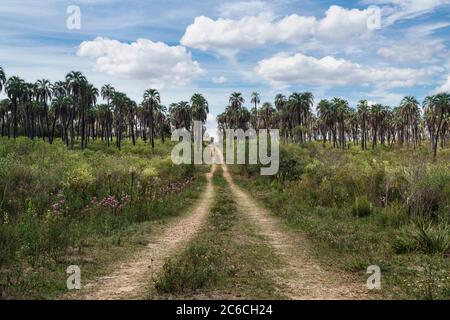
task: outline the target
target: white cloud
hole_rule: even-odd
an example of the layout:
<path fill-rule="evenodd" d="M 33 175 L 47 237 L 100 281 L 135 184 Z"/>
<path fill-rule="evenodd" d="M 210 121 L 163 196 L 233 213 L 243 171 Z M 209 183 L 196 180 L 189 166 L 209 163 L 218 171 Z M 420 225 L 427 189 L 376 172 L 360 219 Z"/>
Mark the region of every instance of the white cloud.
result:
<path fill-rule="evenodd" d="M 355 9 L 347 9 L 334 5 L 327 10 L 323 19 L 318 22 L 317 29 L 317 37 L 324 39 L 332 39 L 336 40 L 355 37 L 367 37 L 371 31 L 367 26 L 369 18 L 374 13 L 367 9 L 363 10 Z"/>
<path fill-rule="evenodd" d="M 398 62 L 433 62 L 436 58 L 441 57 L 447 53 L 445 45 L 440 41 L 429 41 L 431 42 L 410 43 L 395 44 L 389 47 L 383 47 L 378 50 L 377 53 L 384 58 Z"/>
<path fill-rule="evenodd" d="M 255 68 L 256 73 L 275 87 L 296 84 L 307 85 L 330 86 L 359 85 L 372 85 L 380 87 L 411 87 L 415 85 L 423 83 L 441 69 L 434 67 L 419 69 L 382 67 L 384 68 L 376 68 L 362 65 L 342 59 L 337 59 L 331 56 L 326 56 L 320 59 L 299 53 L 292 56 L 284 55 L 279 55 L 260 61 Z"/>
<path fill-rule="evenodd" d="M 371 98 L 370 102 L 369 100 L 369 105 L 377 104 L 380 103 L 384 105 L 394 106 L 398 106 L 403 98 L 408 94 L 401 93 L 397 93 L 389 92 L 388 90 L 384 90 L 380 89 L 382 90 L 375 90 L 370 92 L 366 94 L 366 96 Z"/>
<path fill-rule="evenodd" d="M 441 93 L 443 92 L 450 93 L 450 74 L 447 78 L 445 83 L 444 83 L 440 86 L 436 88 L 433 92 L 435 94 Z"/>
<path fill-rule="evenodd" d="M 327 10 L 323 19 L 318 20 L 313 16 L 302 16 L 294 14 L 277 19 L 270 13 L 265 13 L 254 16 L 245 16 L 239 19 L 228 19 L 220 18 L 216 20 L 203 16 L 196 17 L 193 23 L 187 27 L 186 31 L 181 40 L 181 44 L 205 51 L 212 50 L 227 56 L 234 55 L 241 49 L 263 45 L 269 42 L 297 44 L 306 39 L 314 38 L 328 42 L 340 41 L 341 46 L 344 39 L 367 38 L 372 32 L 367 26 L 367 21 L 372 14 L 371 10 L 347 9 L 333 5 Z"/>
<path fill-rule="evenodd" d="M 228 79 L 227 78 L 223 76 L 218 76 L 220 77 L 214 77 L 212 78 L 212 82 L 216 84 L 222 84 L 228 82 Z"/>
<path fill-rule="evenodd" d="M 392 24 L 399 20 L 416 18 L 417 17 L 430 12 L 441 6 L 450 4 L 450 0 L 365 0 L 361 2 L 364 4 L 385 5 L 382 9 L 383 9 L 385 17 L 383 24 L 388 25 Z"/>
<path fill-rule="evenodd" d="M 139 39 L 131 44 L 105 38 L 99 37 L 92 41 L 85 41 L 81 43 L 76 54 L 81 57 L 87 57 L 95 59 L 94 70 L 100 72 L 113 76 L 129 79 L 147 80 L 152 85 L 160 88 L 167 84 L 172 84 L 183 85 L 189 82 L 195 77 L 204 74 L 198 62 L 192 60 L 190 53 L 183 46 L 170 46 L 161 42 L 156 42 L 146 39 Z"/>

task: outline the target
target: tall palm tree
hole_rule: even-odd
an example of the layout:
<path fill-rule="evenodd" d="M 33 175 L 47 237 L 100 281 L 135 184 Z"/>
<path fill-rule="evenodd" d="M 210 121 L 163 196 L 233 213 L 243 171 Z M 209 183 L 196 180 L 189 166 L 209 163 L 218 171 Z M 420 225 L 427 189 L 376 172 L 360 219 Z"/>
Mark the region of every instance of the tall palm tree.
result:
<path fill-rule="evenodd" d="M 0 100 L 0 110 L 1 124 L 2 122 L 1 129 L 1 135 L 2 137 L 5 136 L 5 132 L 6 130 L 9 137 L 10 133 L 10 131 L 7 127 L 6 129 L 6 124 L 8 121 L 8 127 L 10 122 L 8 118 L 9 111 L 11 108 L 11 103 L 9 99 L 2 99 L 4 100 Z"/>
<path fill-rule="evenodd" d="M 433 158 L 436 159 L 437 155 L 437 148 L 440 134 L 445 117 L 450 113 L 450 94 L 446 93 L 442 93 L 435 95 L 426 97 L 424 104 L 424 108 L 426 109 L 427 117 L 432 120 L 427 120 L 432 123 L 433 129 L 434 130 L 430 130 L 430 137 L 432 144 L 433 154 Z"/>
<path fill-rule="evenodd" d="M 301 127 L 303 123 L 302 118 L 302 113 L 303 115 L 302 109 L 304 105 L 303 99 L 301 93 L 294 92 L 290 96 L 288 101 L 289 105 L 289 109 L 292 115 L 293 119 L 293 127 L 296 131 L 296 138 L 299 143 L 303 142 L 303 130 Z"/>
<path fill-rule="evenodd" d="M 289 111 L 287 107 L 288 106 L 286 97 L 282 94 L 278 94 L 275 96 L 274 103 L 275 107 L 279 114 L 279 128 L 284 135 L 285 141 L 287 141 L 288 135 L 288 130 L 289 126 L 288 124 L 290 121 Z"/>
<path fill-rule="evenodd" d="M 0 67 L 0 93 L 3 89 L 3 87 L 6 81 L 6 76 L 4 71 L 2 67 Z"/>
<path fill-rule="evenodd" d="M 345 119 L 348 114 L 349 110 L 349 106 L 347 101 L 343 99 L 334 97 L 331 101 L 331 102 L 334 107 L 336 111 L 337 118 L 337 122 L 339 127 L 339 143 L 341 147 L 341 148 L 345 148 L 346 143 L 345 134 Z"/>
<path fill-rule="evenodd" d="M 160 96 L 159 92 L 155 89 L 149 89 L 144 92 L 144 104 L 146 105 L 148 113 L 150 129 L 151 142 L 152 150 L 154 147 L 154 138 L 155 134 L 154 125 L 154 110 L 155 106 L 160 104 Z"/>
<path fill-rule="evenodd" d="M 301 94 L 302 104 L 302 110 L 303 114 L 302 115 L 303 125 L 306 127 L 308 135 L 309 140 L 311 141 L 311 117 L 312 113 L 311 111 L 314 104 L 314 97 L 312 93 L 310 92 L 304 92 Z"/>
<path fill-rule="evenodd" d="M 13 76 L 6 81 L 5 88 L 6 93 L 12 104 L 13 138 L 16 139 L 18 132 L 18 106 L 19 102 L 23 97 L 26 88 L 24 80 L 16 76 Z"/>
<path fill-rule="evenodd" d="M 317 111 L 320 123 L 321 133 L 323 141 L 323 145 L 325 146 L 327 141 L 327 136 L 328 136 L 332 133 L 334 133 L 334 126 L 335 122 L 334 115 L 334 111 L 332 105 L 329 100 L 323 99 L 318 103 L 317 107 Z M 331 136 L 329 137 L 330 141 L 331 141 Z"/>
<path fill-rule="evenodd" d="M 167 130 L 170 130 L 170 126 L 168 129 L 167 119 L 167 115 L 166 117 L 167 110 L 166 106 L 162 105 L 159 105 L 159 107 L 156 111 L 155 116 L 155 120 L 156 126 L 159 130 L 160 138 L 162 143 L 165 143 L 165 134 Z"/>
<path fill-rule="evenodd" d="M 197 121 L 205 122 L 207 118 L 207 114 L 209 113 L 209 108 L 207 100 L 206 100 L 202 94 L 197 93 L 192 96 L 190 101 L 191 103 L 192 121 L 196 120 Z"/>
<path fill-rule="evenodd" d="M 238 126 L 239 122 L 239 114 L 240 110 L 245 102 L 245 100 L 240 92 L 234 92 L 230 95 L 229 102 L 229 106 L 228 115 L 233 118 L 234 128 L 235 130 Z"/>
<path fill-rule="evenodd" d="M 360 100 L 358 104 L 357 111 L 359 119 L 361 126 L 361 146 L 362 150 L 366 150 L 367 148 L 367 122 L 369 118 L 370 113 L 369 115 L 370 109 L 367 100 Z"/>
<path fill-rule="evenodd" d="M 377 144 L 377 138 L 379 133 L 380 125 L 383 119 L 384 115 L 384 110 L 385 112 L 383 105 L 379 104 L 375 104 L 371 106 L 370 110 L 370 114 L 372 130 L 372 149 L 373 147 L 374 149 Z"/>
<path fill-rule="evenodd" d="M 110 104 L 110 101 L 115 91 L 115 89 L 112 85 L 108 84 L 106 84 L 102 86 L 101 91 L 101 95 L 104 100 L 106 100 L 108 105 Z"/>
<path fill-rule="evenodd" d="M 112 106 L 114 107 L 115 134 L 116 136 L 116 145 L 120 150 L 122 143 L 122 135 L 124 124 L 124 120 L 126 116 L 127 110 L 127 97 L 124 93 L 116 91 L 113 95 L 111 99 Z"/>
<path fill-rule="evenodd" d="M 97 102 L 97 99 L 99 95 L 98 89 L 91 84 L 86 81 L 83 86 L 82 106 L 81 119 L 81 149 L 85 149 L 87 141 L 86 136 L 86 115 L 89 111 L 91 115 Z"/>
<path fill-rule="evenodd" d="M 253 92 L 251 95 L 251 102 L 254 106 L 254 109 L 252 110 L 255 120 L 253 124 L 255 130 L 259 130 L 259 117 L 258 106 L 260 103 L 260 94 L 257 92 Z"/>
<path fill-rule="evenodd" d="M 52 94 L 52 85 L 49 80 L 45 79 L 42 79 L 37 81 L 35 85 L 36 91 L 36 97 L 37 101 L 42 103 L 43 110 L 43 114 L 45 119 L 48 140 L 50 144 L 52 143 L 52 139 L 50 136 L 50 128 L 48 112 L 48 108 L 47 101 L 51 100 Z"/>
<path fill-rule="evenodd" d="M 411 138 L 413 142 L 414 148 L 418 142 L 418 129 L 420 114 L 419 103 L 415 97 L 411 96 L 407 96 L 402 99 L 400 106 L 400 112 L 406 120 L 406 139 L 409 144 Z"/>
<path fill-rule="evenodd" d="M 191 108 L 188 102 L 186 101 L 180 101 L 182 102 L 170 104 L 169 111 L 172 124 L 175 129 L 179 129 L 184 128 L 190 131 L 192 115 L 191 114 Z"/>
<path fill-rule="evenodd" d="M 72 149 L 74 148 L 75 131 L 74 125 L 76 113 L 80 113 L 82 100 L 81 102 L 83 93 L 82 91 L 83 87 L 87 81 L 85 77 L 81 72 L 77 71 L 72 71 L 66 75 L 67 89 L 69 95 L 71 95 L 73 104 L 71 108 L 69 113 L 70 135 L 70 144 L 69 148 Z"/>
<path fill-rule="evenodd" d="M 271 120 L 272 116 L 275 111 L 275 110 L 270 102 L 264 102 L 262 106 L 260 112 L 261 117 L 263 121 L 265 130 L 266 129 L 269 129 L 271 126 Z"/>

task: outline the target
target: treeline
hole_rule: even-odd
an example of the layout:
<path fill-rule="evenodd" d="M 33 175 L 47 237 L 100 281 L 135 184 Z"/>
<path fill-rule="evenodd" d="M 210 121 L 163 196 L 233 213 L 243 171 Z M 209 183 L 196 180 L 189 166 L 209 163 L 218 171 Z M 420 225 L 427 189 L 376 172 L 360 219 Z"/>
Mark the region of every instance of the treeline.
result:
<path fill-rule="evenodd" d="M 413 96 L 404 97 L 399 106 L 393 107 L 377 104 L 370 105 L 367 100 L 361 100 L 353 109 L 347 100 L 340 98 L 334 98 L 330 100 L 321 100 L 316 107 L 316 114 L 312 112 L 314 104 L 314 96 L 311 92 L 293 93 L 288 97 L 281 94 L 276 95 L 273 103 L 267 102 L 261 103 L 259 93 L 254 92 L 250 100 L 251 106 L 250 110 L 244 107 L 245 100 L 242 94 L 234 91 L 230 96 L 228 105 L 224 113 L 220 114 L 217 118 L 220 130 L 228 128 L 234 129 L 239 128 L 245 129 L 252 128 L 279 128 L 285 141 L 300 143 L 314 140 L 332 143 L 333 147 L 346 148 L 349 142 L 355 145 L 360 145 L 363 150 L 367 150 L 369 143 L 373 149 L 378 143 L 389 146 L 396 144 L 402 145 L 406 144 L 416 148 L 423 140 L 429 140 L 435 159 L 438 147 L 445 148 L 450 134 L 450 96 L 447 92 L 426 97 L 422 104 Z"/>
<path fill-rule="evenodd" d="M 134 145 L 137 139 L 149 140 L 153 149 L 155 138 L 159 137 L 164 142 L 165 137 L 170 136 L 172 126 L 176 128 L 184 127 L 189 129 L 194 120 L 205 122 L 209 111 L 207 101 L 202 94 L 194 94 L 189 102 L 183 101 L 171 104 L 168 108 L 161 104 L 160 93 L 155 89 L 149 89 L 144 92 L 142 102 L 139 104 L 131 99 L 124 93 L 118 91 L 108 83 L 99 89 L 93 86 L 81 72 L 73 71 L 67 74 L 64 80 L 53 83 L 45 79 L 39 80 L 35 83 L 29 83 L 17 76 L 7 78 L 2 67 L 0 67 L 0 92 L 4 91 L 8 98 L 0 101 L 0 113 L 1 135 L 15 138 L 21 135 L 27 136 L 31 139 L 40 138 L 51 144 L 57 136 L 62 139 L 69 149 L 73 149 L 75 141 L 79 141 L 81 149 L 85 148 L 90 139 L 100 139 L 109 145 L 113 143 L 120 149 L 123 139 L 130 139 Z M 97 103 L 100 95 L 106 103 L 102 104 Z"/>

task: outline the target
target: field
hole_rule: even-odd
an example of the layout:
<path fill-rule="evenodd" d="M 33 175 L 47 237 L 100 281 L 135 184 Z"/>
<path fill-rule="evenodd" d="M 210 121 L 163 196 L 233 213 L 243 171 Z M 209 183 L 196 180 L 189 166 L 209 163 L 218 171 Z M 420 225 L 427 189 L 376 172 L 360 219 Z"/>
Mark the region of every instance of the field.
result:
<path fill-rule="evenodd" d="M 169 156 L 173 143 L 157 143 L 153 150 L 141 140 L 135 146 L 125 142 L 121 149 L 108 147 L 100 141 L 91 142 L 84 150 L 69 151 L 61 141 L 50 144 L 37 140 L 3 138 L 0 144 L 1 208 L 0 240 L 1 286 L 2 298 L 38 299 L 67 298 L 119 298 L 270 299 L 339 298 L 362 299 L 448 299 L 450 295 L 450 226 L 450 153 L 444 149 L 434 162 L 426 145 L 413 151 L 408 148 L 379 146 L 367 152 L 353 146 L 343 150 L 317 142 L 281 145 L 280 170 L 276 176 L 259 176 L 259 165 L 214 166 L 208 179 L 203 178 L 209 166 L 173 165 Z M 71 265 L 81 266 L 85 289 L 74 295 L 66 289 L 66 268 Z M 382 290 L 369 291 L 364 288 L 368 276 L 365 271 L 372 265 L 380 266 L 382 276 Z M 118 288 L 127 284 L 134 295 L 122 295 Z M 304 280 L 314 287 L 304 295 Z M 145 266 L 152 260 L 153 272 Z M 309 270 L 311 256 L 315 262 Z"/>
<path fill-rule="evenodd" d="M 125 144 L 121 150 L 110 148 L 98 141 L 90 144 L 84 151 L 76 150 L 70 153 L 60 140 L 51 145 L 41 141 L 32 141 L 27 138 L 19 138 L 15 141 L 2 138 L 0 142 L 0 217 L 0 265 L 1 271 L 0 286 L 2 298 L 51 298 L 67 290 L 65 280 L 67 276 L 64 270 L 70 265 L 83 265 L 85 275 L 96 274 L 101 271 L 101 267 L 138 248 L 143 234 L 151 232 L 168 218 L 178 215 L 196 199 L 204 182 L 203 175 L 199 175 L 200 168 L 189 166 L 173 166 L 169 154 L 172 144 L 157 144 L 153 151 L 142 142 L 134 146 Z"/>
<path fill-rule="evenodd" d="M 386 148 L 381 146 L 369 151 L 361 151 L 357 146 L 342 150 L 315 143 L 302 145 L 283 145 L 281 152 L 281 168 L 277 177 L 261 177 L 257 166 L 233 166 L 233 172 L 241 185 L 280 217 L 289 228 L 298 232 L 304 232 L 313 243 L 316 256 L 326 264 L 344 271 L 363 275 L 369 265 L 378 265 L 382 271 L 383 298 L 448 299 L 450 295 L 450 214 L 450 153 L 445 149 L 435 163 L 431 161 L 429 147 L 423 146 L 414 151 L 407 148 Z"/>

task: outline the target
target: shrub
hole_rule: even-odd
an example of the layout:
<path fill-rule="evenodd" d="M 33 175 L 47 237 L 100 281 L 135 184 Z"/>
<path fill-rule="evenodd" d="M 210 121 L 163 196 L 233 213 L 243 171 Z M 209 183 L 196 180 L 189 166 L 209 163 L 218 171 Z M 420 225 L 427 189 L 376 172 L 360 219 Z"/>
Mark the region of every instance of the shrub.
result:
<path fill-rule="evenodd" d="M 352 214 L 357 217 L 365 217 L 371 215 L 373 210 L 373 206 L 372 205 L 368 199 L 366 195 L 361 197 L 356 197 L 352 209 Z"/>
<path fill-rule="evenodd" d="M 375 218 L 378 224 L 384 227 L 392 227 L 396 228 L 400 227 L 409 221 L 409 217 L 406 208 L 402 205 L 397 203 L 393 203 L 386 208 L 383 208 L 377 211 Z"/>
<path fill-rule="evenodd" d="M 450 246 L 450 228 L 446 225 L 439 224 L 435 225 L 431 224 L 423 224 L 418 225 L 418 229 L 416 233 L 415 237 L 419 245 L 419 248 L 426 253 L 436 253 L 441 254 L 445 253 L 449 250 Z"/>
<path fill-rule="evenodd" d="M 396 253 L 421 252 L 428 254 L 444 254 L 448 252 L 450 248 L 450 229 L 447 225 L 427 223 L 422 222 L 414 225 L 410 225 L 402 229 L 395 239 L 393 246 Z"/>

